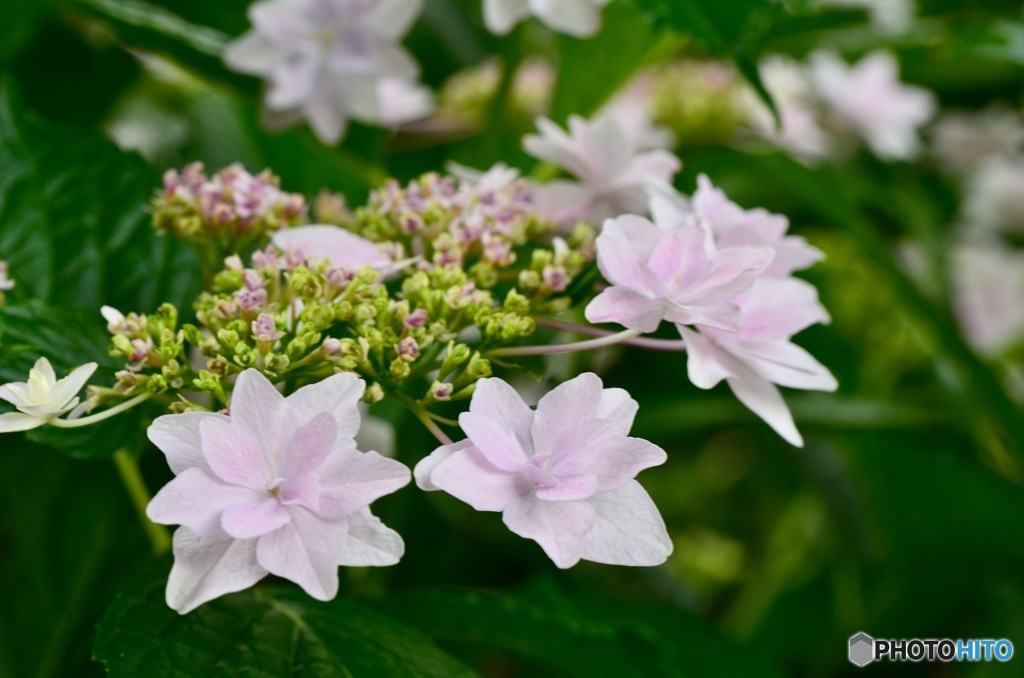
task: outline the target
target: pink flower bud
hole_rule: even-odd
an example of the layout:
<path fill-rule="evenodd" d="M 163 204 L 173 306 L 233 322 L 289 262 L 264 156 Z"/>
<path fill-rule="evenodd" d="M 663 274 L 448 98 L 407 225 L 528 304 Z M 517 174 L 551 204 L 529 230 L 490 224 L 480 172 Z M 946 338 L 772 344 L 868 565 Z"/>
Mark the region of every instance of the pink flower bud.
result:
<path fill-rule="evenodd" d="M 415 339 L 411 337 L 406 337 L 400 341 L 396 349 L 399 356 L 408 361 L 411 362 L 415 360 L 419 357 L 420 353 L 419 345 Z"/>
<path fill-rule="evenodd" d="M 252 333 L 257 342 L 264 343 L 269 343 L 281 338 L 285 334 L 276 330 L 276 322 L 273 316 L 262 312 L 252 324 Z"/>
<path fill-rule="evenodd" d="M 420 328 L 425 326 L 429 319 L 428 312 L 424 309 L 417 309 L 410 314 L 404 319 L 403 323 L 406 328 Z"/>

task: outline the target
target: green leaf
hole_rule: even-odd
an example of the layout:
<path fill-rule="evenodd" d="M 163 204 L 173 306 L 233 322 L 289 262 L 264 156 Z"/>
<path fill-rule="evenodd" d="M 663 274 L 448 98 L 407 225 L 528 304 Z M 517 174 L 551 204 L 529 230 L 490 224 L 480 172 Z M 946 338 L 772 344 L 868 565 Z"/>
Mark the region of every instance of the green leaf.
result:
<path fill-rule="evenodd" d="M 4 613 L 0 618 L 0 675 L 15 677 L 56 678 L 101 675 L 100 667 L 91 661 L 89 643 L 101 614 L 126 576 L 131 576 L 149 560 L 144 535 L 111 463 L 71 461 L 13 436 L 6 436 L 0 444 L 0 500 L 5 508 L 0 514 L 0 600 L 4 600 Z"/>
<path fill-rule="evenodd" d="M 771 0 L 632 0 L 637 6 L 649 12 L 676 31 L 691 36 L 704 45 L 712 53 L 732 59 L 741 73 L 750 83 L 778 120 L 778 112 L 773 99 L 761 80 L 757 65 L 762 41 L 771 26 L 776 14 L 783 10 L 782 4 Z"/>
<path fill-rule="evenodd" d="M 118 595 L 100 622 L 94 648 L 94 658 L 103 663 L 111 677 L 220 675 L 325 677 L 348 676 L 456 677 L 474 674 L 431 643 L 425 636 L 387 617 L 341 597 L 329 603 L 317 602 L 295 589 L 261 588 L 220 598 L 183 617 L 167 607 L 164 598 L 166 570 L 148 573 Z"/>
<path fill-rule="evenodd" d="M 54 4 L 54 0 L 35 0 L 31 2 L 25 2 L 21 0 L 0 0 L 0 17 L 4 18 L 0 25 L 0 63 L 8 62 L 26 44 L 30 41 L 39 21 Z"/>
<path fill-rule="evenodd" d="M 594 37 L 586 40 L 561 35 L 557 86 L 554 90 L 551 118 L 561 123 L 573 114 L 590 116 L 630 79 L 632 75 L 658 55 L 664 43 L 649 17 L 626 3 L 612 3 L 606 8 L 602 30 Z"/>
<path fill-rule="evenodd" d="M 59 307 L 83 308 L 96 313 L 104 303 L 127 310 L 149 311 L 167 300 L 187 310 L 202 284 L 196 257 L 180 242 L 154 234 L 146 210 L 149 197 L 159 184 L 159 174 L 136 156 L 122 153 L 96 131 L 39 122 L 31 118 L 13 82 L 0 74 L 0 161 L 5 170 L 0 176 L 0 248 L 18 285 L 12 297 L 27 296 L 45 300 Z"/>

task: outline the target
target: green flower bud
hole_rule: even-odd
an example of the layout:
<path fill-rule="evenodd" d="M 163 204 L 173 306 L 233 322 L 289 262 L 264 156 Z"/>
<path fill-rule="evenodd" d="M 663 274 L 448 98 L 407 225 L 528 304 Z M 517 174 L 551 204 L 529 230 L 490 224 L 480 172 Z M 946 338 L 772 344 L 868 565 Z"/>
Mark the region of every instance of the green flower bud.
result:
<path fill-rule="evenodd" d="M 363 399 L 367 404 L 374 404 L 382 401 L 385 397 L 385 393 L 380 384 L 375 382 L 367 387 Z"/>

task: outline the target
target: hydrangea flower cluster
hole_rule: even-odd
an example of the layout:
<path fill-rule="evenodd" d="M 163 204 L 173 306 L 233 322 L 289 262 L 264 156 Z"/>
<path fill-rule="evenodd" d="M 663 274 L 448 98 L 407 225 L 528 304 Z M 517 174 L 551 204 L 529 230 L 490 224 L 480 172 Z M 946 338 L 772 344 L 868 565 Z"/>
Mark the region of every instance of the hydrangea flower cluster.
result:
<path fill-rule="evenodd" d="M 221 259 L 234 251 L 247 249 L 262 241 L 272 232 L 299 224 L 306 216 L 307 208 L 304 196 L 281 191 L 279 179 L 267 170 L 254 177 L 240 165 L 233 165 L 207 177 L 203 163 L 193 163 L 180 171 L 170 170 L 164 174 L 163 188 L 153 203 L 154 224 L 158 231 L 171 233 L 211 256 Z"/>
<path fill-rule="evenodd" d="M 251 6 L 248 13 L 254 28 L 230 45 L 223 56 L 228 66 L 238 71 L 263 77 L 269 86 L 265 99 L 268 122 L 275 127 L 285 127 L 305 118 L 322 142 L 335 145 L 344 135 L 350 118 L 390 127 L 427 116 L 434 106 L 429 91 L 417 84 L 419 65 L 398 43 L 423 10 L 422 0 L 264 0 Z"/>
<path fill-rule="evenodd" d="M 146 514 L 157 523 L 178 525 L 166 602 L 181 613 L 273 574 L 293 581 L 317 599 L 331 599 L 338 591 L 337 567 L 394 565 L 405 551 L 402 539 L 370 513 L 369 504 L 407 484 L 412 475 L 405 464 L 356 448 L 364 406 L 389 399 L 416 416 L 441 445 L 414 458 L 417 486 L 445 492 L 481 511 L 498 512 L 511 532 L 536 542 L 559 568 L 583 561 L 648 567 L 665 562 L 674 548 L 660 513 L 635 476 L 667 460 L 661 447 L 629 435 L 639 404 L 587 372 L 552 389 L 533 410 L 496 372 L 522 359 L 624 344 L 687 352 L 690 380 L 705 389 L 725 379 L 738 398 L 794 445 L 803 441 L 776 386 L 828 390 L 836 388 L 828 370 L 790 340 L 795 333 L 828 317 L 811 285 L 791 275 L 819 261 L 822 253 L 788 232 L 788 220 L 776 214 L 739 208 L 704 176 L 691 200 L 665 183 L 680 165 L 667 151 L 641 152 L 616 115 L 604 113 L 594 121 L 573 118 L 568 135 L 548 121 L 525 145 L 580 178 L 536 185 L 502 164 L 482 173 L 456 166 L 453 175 L 428 174 L 405 185 L 391 180 L 354 211 L 338 196 L 322 194 L 316 209 L 329 223 L 301 225 L 305 202 L 281 191 L 269 173 L 254 178 L 235 166 L 206 179 L 200 164 L 167 175 L 167 188 L 154 200 L 154 224 L 208 253 L 229 252 L 208 275 L 190 323 L 169 303 L 148 314 L 101 309 L 112 337 L 110 353 L 125 362 L 113 387 L 88 386 L 86 402 L 65 419 L 96 365 L 82 366 L 60 381 L 44 357 L 24 384 L 6 384 L 0 394 L 19 411 L 0 415 L 0 431 L 44 426 L 89 426 L 152 399 L 171 410 L 151 425 L 148 438 L 164 453 L 175 478 L 154 497 Z M 568 344 L 522 346 L 540 324 L 597 337 Z M 554 317 L 582 308 L 590 323 L 616 323 L 627 329 L 618 333 Z M 675 325 L 683 340 L 640 337 L 667 322 Z M 461 428 L 466 438 L 455 442 L 441 426 Z M 599 235 L 591 220 L 608 216 Z M 468 410 L 450 418 L 468 400 Z"/>
<path fill-rule="evenodd" d="M 664 320 L 675 324 L 686 343 L 690 381 L 707 390 L 725 380 L 738 398 L 794 446 L 804 443 L 776 386 L 815 390 L 834 391 L 838 385 L 827 368 L 789 340 L 799 331 L 829 318 L 812 285 L 791 275 L 824 258 L 822 254 L 799 237 L 786 235 L 788 219 L 759 209 L 745 211 L 729 199 L 703 175 L 691 202 L 667 186 L 653 185 L 651 200 L 652 221 L 631 215 L 609 221 L 597 242 L 599 267 L 611 285 L 587 306 L 586 315 L 591 322 L 614 322 L 638 333 L 654 332 Z"/>

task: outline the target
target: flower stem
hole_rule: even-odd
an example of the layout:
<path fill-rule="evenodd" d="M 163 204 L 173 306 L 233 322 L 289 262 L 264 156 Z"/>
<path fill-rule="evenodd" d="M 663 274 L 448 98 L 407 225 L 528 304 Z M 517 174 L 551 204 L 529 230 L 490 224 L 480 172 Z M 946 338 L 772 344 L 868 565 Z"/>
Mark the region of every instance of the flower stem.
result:
<path fill-rule="evenodd" d="M 428 414 L 424 409 L 413 409 L 412 412 L 435 437 L 443 445 L 452 445 L 453 441 Z"/>
<path fill-rule="evenodd" d="M 98 423 L 132 408 L 152 397 L 154 393 L 144 393 L 107 410 L 94 415 L 73 420 L 57 419 L 51 419 L 47 423 L 59 428 L 78 428 L 87 426 Z"/>
<path fill-rule="evenodd" d="M 130 498 L 139 516 L 142 526 L 150 540 L 154 556 L 161 556 L 171 548 L 171 539 L 165 527 L 154 523 L 146 516 L 146 509 L 151 497 L 146 487 L 136 460 L 127 449 L 122 448 L 115 452 L 113 459 Z"/>
<path fill-rule="evenodd" d="M 622 343 L 637 337 L 642 333 L 637 330 L 625 330 L 625 331 L 585 341 L 561 344 L 538 346 L 514 347 L 494 350 L 488 353 L 488 357 L 505 357 L 550 355 L 582 351 L 593 350 Z"/>
<path fill-rule="evenodd" d="M 591 326 L 540 317 L 534 317 L 535 322 L 539 325 L 567 332 L 596 337 L 613 336 L 615 332 Z M 624 344 L 657 351 L 676 352 L 686 350 L 686 343 L 682 340 L 655 339 L 642 337 L 625 340 Z"/>

